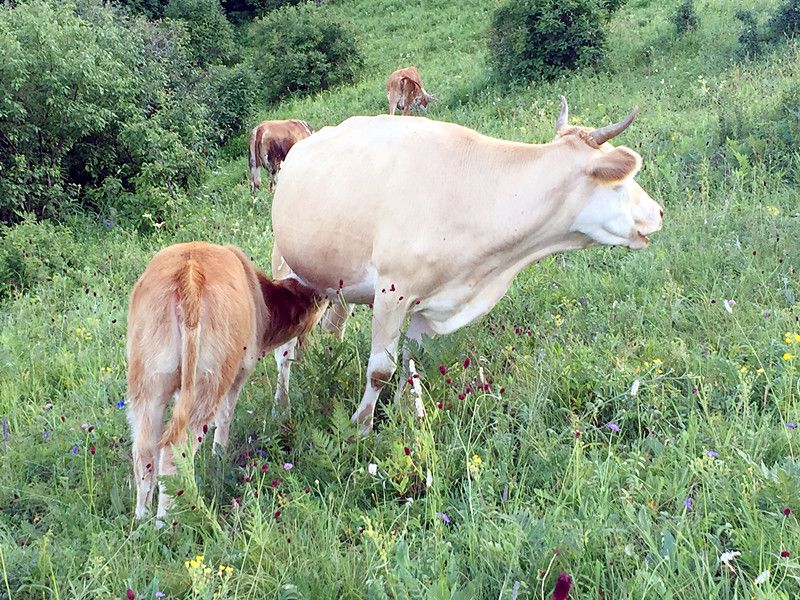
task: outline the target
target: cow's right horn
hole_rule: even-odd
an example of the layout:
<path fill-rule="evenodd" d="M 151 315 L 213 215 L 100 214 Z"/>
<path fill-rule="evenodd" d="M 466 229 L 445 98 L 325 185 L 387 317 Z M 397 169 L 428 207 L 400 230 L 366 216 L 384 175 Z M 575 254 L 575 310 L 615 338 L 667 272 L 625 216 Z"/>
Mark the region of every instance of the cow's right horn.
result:
<path fill-rule="evenodd" d="M 561 129 L 567 125 L 568 121 L 568 107 L 566 97 L 562 95 L 560 96 L 561 106 L 561 111 L 559 116 L 556 122 L 556 132 L 558 133 Z"/>
<path fill-rule="evenodd" d="M 625 119 L 617 123 L 593 130 L 590 134 L 596 144 L 599 146 L 623 132 L 631 123 L 634 119 L 638 111 L 638 107 L 634 107 Z"/>

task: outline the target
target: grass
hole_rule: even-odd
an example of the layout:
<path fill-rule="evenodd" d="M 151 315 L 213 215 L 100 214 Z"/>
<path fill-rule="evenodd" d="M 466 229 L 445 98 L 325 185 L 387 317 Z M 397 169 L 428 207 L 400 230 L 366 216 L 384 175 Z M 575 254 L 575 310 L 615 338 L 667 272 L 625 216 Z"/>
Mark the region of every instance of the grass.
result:
<path fill-rule="evenodd" d="M 334 5 L 360 31 L 368 63 L 357 85 L 283 103 L 262 116 L 304 118 L 319 128 L 355 114 L 385 112 L 384 76 L 395 68 L 416 63 L 429 90 L 440 97 L 429 116 L 462 123 L 494 136 L 537 142 L 552 138 L 559 92 L 569 98 L 574 122 L 603 126 L 638 103 L 641 115 L 621 140 L 644 155 L 640 184 L 665 206 L 665 228 L 642 253 L 598 249 L 549 258 L 525 270 L 491 315 L 449 337 L 426 342 L 418 352 L 428 418 L 411 423 L 384 402 L 376 436 L 354 441 L 349 416 L 360 397 L 369 345 L 368 312 L 358 308 L 342 344 L 320 332 L 293 377 L 293 420 L 284 427 L 270 418 L 275 365 L 265 360 L 246 385 L 236 413 L 228 459 L 215 459 L 206 445 L 170 486 L 183 491 L 167 530 L 133 522 L 129 432 L 119 401 L 125 398 L 124 326 L 128 291 L 156 249 L 179 240 L 201 239 L 241 245 L 266 269 L 271 245 L 268 194 L 249 199 L 243 134 L 227 151 L 231 157 L 162 227 L 143 234 L 122 223 L 109 228 L 93 217 L 78 217 L 64 225 L 26 223 L 6 233 L 3 251 L 18 255 L 32 285 L 0 302 L 0 414 L 8 419 L 8 437 L 0 442 L 0 598 L 124 598 L 128 587 L 143 599 L 161 591 L 174 598 L 510 598 L 518 581 L 518 598 L 549 598 L 558 571 L 573 574 L 573 598 L 786 599 L 800 596 L 800 439 L 786 423 L 800 421 L 798 243 L 797 107 L 800 48 L 788 41 L 757 61 L 738 62 L 736 9 L 744 3 L 697 2 L 700 29 L 675 39 L 669 21 L 678 4 L 631 0 L 610 23 L 611 52 L 604 68 L 552 82 L 512 88 L 491 81 L 484 66 L 484 33 L 494 2 L 353 0 Z M 756 9 L 760 21 L 778 4 L 769 0 Z M 727 566 L 718 559 L 726 551 L 742 552 Z M 753 582 L 766 569 L 771 573 L 763 585 Z M 479 390 L 480 372 L 491 386 Z"/>

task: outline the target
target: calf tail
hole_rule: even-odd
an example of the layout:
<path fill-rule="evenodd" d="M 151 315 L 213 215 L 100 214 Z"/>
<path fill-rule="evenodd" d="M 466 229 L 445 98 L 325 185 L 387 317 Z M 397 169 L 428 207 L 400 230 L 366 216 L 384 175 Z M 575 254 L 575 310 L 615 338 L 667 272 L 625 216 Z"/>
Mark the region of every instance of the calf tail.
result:
<path fill-rule="evenodd" d="M 181 374 L 180 395 L 173 409 L 171 418 L 159 442 L 161 448 L 174 444 L 184 436 L 196 397 L 195 382 L 198 358 L 201 301 L 205 278 L 198 263 L 190 258 L 178 275 L 178 288 L 181 341 Z"/>
<path fill-rule="evenodd" d="M 250 173 L 251 191 L 254 195 L 256 189 L 260 188 L 261 181 L 260 178 L 260 170 L 261 164 L 258 151 L 259 136 L 258 135 L 259 127 L 257 127 L 252 130 L 249 140 L 249 165 Z"/>

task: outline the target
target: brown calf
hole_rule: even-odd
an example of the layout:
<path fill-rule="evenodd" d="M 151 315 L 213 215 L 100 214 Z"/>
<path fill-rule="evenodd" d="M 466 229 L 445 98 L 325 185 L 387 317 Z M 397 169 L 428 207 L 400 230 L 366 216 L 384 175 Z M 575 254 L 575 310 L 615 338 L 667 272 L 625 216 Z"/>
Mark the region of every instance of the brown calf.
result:
<path fill-rule="evenodd" d="M 263 165 L 268 169 L 270 176 L 269 190 L 274 189 L 275 179 L 281 165 L 292 146 L 299 141 L 311 135 L 315 131 L 307 122 L 300 120 L 279 120 L 277 121 L 265 121 L 261 123 L 252 130 L 249 140 L 249 160 L 251 191 L 254 195 L 261 183 L 260 169 Z"/>
<path fill-rule="evenodd" d="M 418 70 L 412 66 L 395 71 L 389 76 L 386 86 L 387 98 L 389 102 L 389 114 L 394 115 L 397 108 L 401 109 L 403 115 L 407 115 L 412 107 L 425 112 L 429 102 L 435 100 L 434 96 L 430 95 L 425 91 Z"/>
<path fill-rule="evenodd" d="M 129 420 L 132 429 L 134 474 L 137 488 L 136 519 L 143 517 L 152 500 L 154 484 L 158 476 L 175 473 L 174 448 L 185 442 L 188 433 L 190 447 L 194 453 L 211 425 L 215 424 L 214 442 L 224 449 L 227 445 L 231 417 L 241 388 L 262 355 L 296 335 L 305 337 L 318 321 L 324 305 L 313 292 L 294 280 L 272 281 L 262 274 L 239 249 L 200 242 L 173 245 L 157 253 L 133 288 L 129 305 L 127 341 Z M 161 486 L 157 513 L 158 525 L 165 515 L 170 499 Z M 177 393 L 171 419 L 164 430 L 163 416 L 168 400 Z"/>

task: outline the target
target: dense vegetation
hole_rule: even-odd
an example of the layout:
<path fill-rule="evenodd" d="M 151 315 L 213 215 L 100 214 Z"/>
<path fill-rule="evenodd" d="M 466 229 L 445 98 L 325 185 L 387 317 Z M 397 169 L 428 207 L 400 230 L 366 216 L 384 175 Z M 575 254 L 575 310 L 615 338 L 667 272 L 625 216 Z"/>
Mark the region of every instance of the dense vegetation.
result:
<path fill-rule="evenodd" d="M 36 0 L 3 6 L 0 21 L 0 207 L 10 224 L 0 232 L 0 418 L 5 421 L 0 439 L 0 598 L 125 598 L 128 589 L 138 598 L 358 598 L 548 598 L 558 571 L 573 574 L 573 598 L 784 599 L 800 596 L 800 372 L 799 196 L 800 180 L 800 48 L 789 32 L 770 34 L 786 2 L 694 2 L 700 25 L 675 40 L 673 20 L 681 1 L 628 0 L 606 21 L 607 53 L 598 66 L 512 88 L 490 74 L 488 38 L 496 4 L 475 0 L 341 0 L 318 7 L 353 29 L 363 58 L 357 81 L 315 94 L 291 95 L 248 118 L 224 113 L 239 97 L 233 86 L 249 89 L 248 49 L 234 43 L 233 55 L 200 67 L 188 55 L 189 26 L 172 19 L 150 22 L 91 4 L 51 4 Z M 132 523 L 130 447 L 125 411 L 125 312 L 129 290 L 157 247 L 197 238 L 240 245 L 263 267 L 270 265 L 270 194 L 251 199 L 246 178 L 246 127 L 261 118 L 300 117 L 319 127 L 353 115 L 386 112 L 385 75 L 409 63 L 418 66 L 428 90 L 440 98 L 428 114 L 499 137 L 537 143 L 552 139 L 560 92 L 569 98 L 573 124 L 605 125 L 639 104 L 639 117 L 618 141 L 643 154 L 640 183 L 665 209 L 665 228 L 644 252 L 600 248 L 547 259 L 526 270 L 491 315 L 454 335 L 425 343 L 420 355 L 428 419 L 407 422 L 386 402 L 374 437 L 354 440 L 348 418 L 361 394 L 370 312 L 359 307 L 342 344 L 319 332 L 293 378 L 293 419 L 284 426 L 270 418 L 275 366 L 266 359 L 245 388 L 236 413 L 228 459 L 215 459 L 206 444 L 173 486 L 185 489 L 168 530 Z M 761 53 L 744 61 L 736 10 L 751 10 L 762 44 Z M 492 385 L 478 391 L 479 368 Z M 141 2 L 142 10 L 165 11 L 156 3 Z"/>

